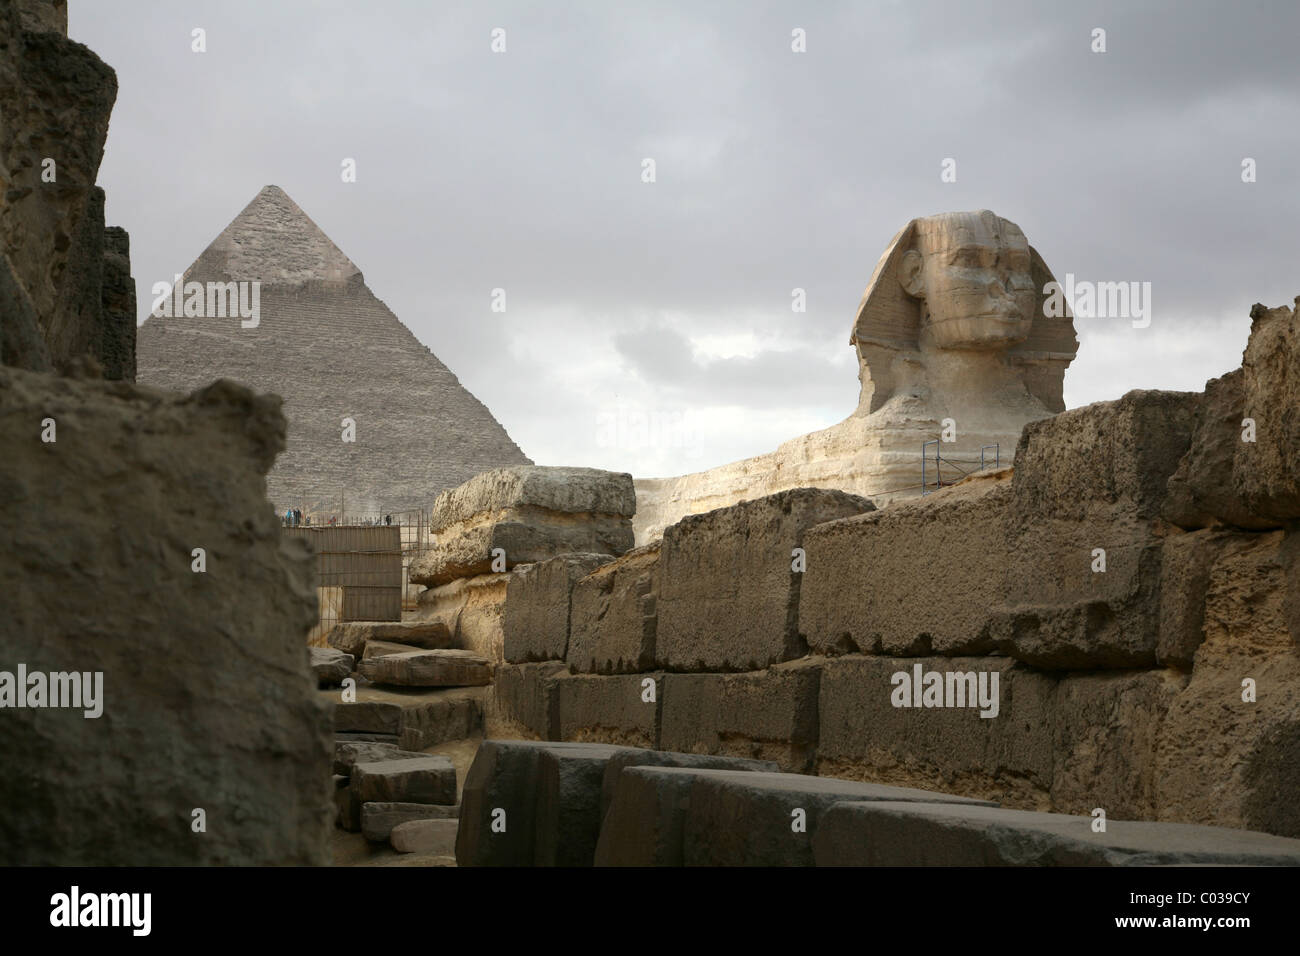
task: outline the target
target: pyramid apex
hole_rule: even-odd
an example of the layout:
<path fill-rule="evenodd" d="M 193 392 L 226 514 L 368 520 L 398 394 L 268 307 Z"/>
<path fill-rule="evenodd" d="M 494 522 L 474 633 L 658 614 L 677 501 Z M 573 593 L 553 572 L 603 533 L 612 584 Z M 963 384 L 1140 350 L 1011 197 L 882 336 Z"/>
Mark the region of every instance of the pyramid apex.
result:
<path fill-rule="evenodd" d="M 301 208 L 278 185 L 268 184 L 255 196 L 198 258 L 186 273 L 186 278 L 216 275 L 233 280 L 259 281 L 266 284 L 300 284 L 311 280 L 361 281 L 361 272 Z"/>

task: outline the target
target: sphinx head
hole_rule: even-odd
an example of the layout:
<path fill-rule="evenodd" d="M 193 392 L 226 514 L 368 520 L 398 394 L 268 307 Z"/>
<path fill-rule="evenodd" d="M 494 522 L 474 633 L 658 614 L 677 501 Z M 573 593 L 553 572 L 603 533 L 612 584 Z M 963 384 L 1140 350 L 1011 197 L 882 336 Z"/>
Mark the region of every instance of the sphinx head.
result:
<path fill-rule="evenodd" d="M 911 220 L 893 239 L 879 261 L 864 294 L 849 342 L 858 348 L 863 393 L 860 408 L 866 412 L 880 407 L 890 396 L 918 381 L 916 369 L 926 370 L 942 353 L 955 357 L 979 352 L 1017 370 L 1028 389 L 1053 411 L 1062 410 L 1061 387 L 1064 371 L 1079 348 L 1071 316 L 1050 319 L 1044 304 L 1053 275 L 1017 225 L 987 210 L 940 214 Z"/>
<path fill-rule="evenodd" d="M 960 349 L 1002 349 L 1021 343 L 1029 336 L 1039 295 L 1033 282 L 1030 247 L 1024 233 L 1013 223 L 986 211 L 949 213 L 916 220 L 911 242 L 901 255 L 897 278 L 906 294 L 921 301 L 918 344 L 923 348 Z"/>

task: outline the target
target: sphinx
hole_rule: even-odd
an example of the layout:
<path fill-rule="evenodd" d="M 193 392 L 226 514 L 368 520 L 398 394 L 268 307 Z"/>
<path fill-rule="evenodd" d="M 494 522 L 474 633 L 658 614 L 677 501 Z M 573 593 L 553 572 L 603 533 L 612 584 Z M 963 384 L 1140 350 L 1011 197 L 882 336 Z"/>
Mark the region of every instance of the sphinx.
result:
<path fill-rule="evenodd" d="M 1026 423 L 1064 411 L 1063 375 L 1079 349 L 1071 314 L 1044 308 L 1056 280 L 1018 226 L 986 209 L 914 218 L 894 236 L 877 263 L 858 308 L 849 339 L 857 354 L 860 389 L 857 409 L 842 423 L 790 440 L 771 453 L 676 478 L 638 479 L 635 527 L 638 545 L 653 540 L 679 518 L 797 487 L 834 488 L 869 497 L 878 505 L 933 488 L 989 463 L 1011 464 L 1020 432 Z M 931 467 L 923 486 L 923 456 Z"/>

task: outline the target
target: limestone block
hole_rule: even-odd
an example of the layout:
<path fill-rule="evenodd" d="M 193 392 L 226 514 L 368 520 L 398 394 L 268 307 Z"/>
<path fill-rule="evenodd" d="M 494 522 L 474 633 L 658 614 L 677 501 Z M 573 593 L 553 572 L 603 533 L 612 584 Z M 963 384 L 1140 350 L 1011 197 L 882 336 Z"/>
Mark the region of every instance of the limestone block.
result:
<path fill-rule="evenodd" d="M 567 665 L 557 661 L 501 665 L 496 669 L 489 701 L 486 733 L 490 736 L 522 736 L 549 740 L 558 738 L 558 730 L 553 723 L 551 682 L 549 678 L 568 672 Z"/>
<path fill-rule="evenodd" d="M 335 735 L 355 738 L 359 736 L 396 744 L 403 750 L 416 751 L 447 741 L 469 738 L 481 733 L 483 724 L 483 700 L 488 691 L 481 687 L 434 689 L 392 689 L 363 684 L 356 688 L 356 701 L 342 702 L 339 691 L 320 691 L 321 699 L 333 707 Z"/>
<path fill-rule="evenodd" d="M 491 664 L 485 659 L 470 651 L 453 649 L 425 650 L 421 649 L 367 658 L 361 662 L 359 669 L 362 676 L 378 684 L 418 687 L 456 687 L 479 686 L 491 683 Z"/>
<path fill-rule="evenodd" d="M 1040 668 L 1073 669 L 1151 667 L 1156 663 L 1161 545 L 1158 522 L 1169 477 L 1188 447 L 1197 394 L 1135 390 L 1117 401 L 1086 406 L 1026 426 L 1018 450 L 1007 519 L 1009 555 L 1005 603 L 993 611 L 990 628 L 998 651 Z M 1105 572 L 1099 570 L 1100 551 L 1104 551 Z"/>
<path fill-rule="evenodd" d="M 998 804 L 943 793 L 795 774 L 772 774 L 736 771 L 703 771 L 662 768 L 652 772 L 663 774 L 689 774 L 693 776 L 683 831 L 683 859 L 686 866 L 813 866 L 812 842 L 823 814 L 836 804 L 851 801 L 881 801 L 993 806 Z M 793 826 L 800 819 L 801 827 Z"/>
<path fill-rule="evenodd" d="M 434 820 L 456 822 L 459 814 L 459 805 L 397 802 L 368 802 L 360 805 L 360 831 L 368 841 L 379 843 L 388 841 L 395 828 L 416 821 Z"/>
<path fill-rule="evenodd" d="M 380 641 L 430 649 L 451 647 L 451 632 L 444 621 L 392 621 L 388 622 L 341 622 L 335 625 L 327 637 L 327 642 L 330 646 L 363 659 L 366 644 L 370 641 Z"/>
<path fill-rule="evenodd" d="M 1227 543 L 1234 540 L 1249 540 L 1248 535 L 1238 535 L 1214 529 L 1202 529 L 1185 534 L 1171 534 L 1162 541 L 1161 580 L 1156 658 L 1159 665 L 1190 669 L 1197 649 L 1203 640 L 1205 600 L 1209 585 L 1211 568 Z"/>
<path fill-rule="evenodd" d="M 365 644 L 362 654 L 362 660 L 368 660 L 374 657 L 405 653 L 411 650 L 411 646 L 387 641 L 369 640 Z"/>
<path fill-rule="evenodd" d="M 337 686 L 351 673 L 355 660 L 353 656 L 333 649 L 309 647 L 310 665 L 317 681 L 320 686 Z"/>
<path fill-rule="evenodd" d="M 1279 526 L 1279 522 L 1253 513 L 1250 506 L 1236 489 L 1234 482 L 1234 463 L 1238 448 L 1242 444 L 1243 420 L 1247 415 L 1245 408 L 1245 369 L 1239 368 L 1219 378 L 1210 380 L 1195 412 L 1193 432 L 1189 447 L 1167 485 L 1168 496 L 1161 511 L 1166 519 L 1182 527 L 1191 529 L 1204 528 L 1216 521 L 1247 529 L 1261 529 Z"/>
<path fill-rule="evenodd" d="M 336 812 L 335 822 L 337 826 L 349 832 L 358 832 L 361 827 L 360 815 L 361 804 L 353 801 L 351 788 L 348 784 L 348 777 L 342 777 L 335 775 L 334 780 L 336 786 L 334 793 L 334 800 Z M 343 785 L 339 786 L 341 780 Z"/>
<path fill-rule="evenodd" d="M 535 863 L 539 866 L 591 866 L 603 816 L 601 809 L 602 785 L 608 761 L 626 750 L 620 747 L 595 745 L 578 751 L 570 749 L 545 749 L 539 758 L 535 821 L 536 832 Z"/>
<path fill-rule="evenodd" d="M 329 714 L 321 705 L 303 645 L 316 614 L 310 554 L 284 538 L 265 500 L 264 476 L 285 440 L 279 400 L 221 381 L 186 397 L 119 382 L 71 379 L 0 367 L 0 443 L 6 450 L 0 494 L 0 590 L 5 610 L 0 642 L 0 669 L 103 675 L 96 705 L 4 709 L 0 763 L 20 770 L 0 780 L 0 863 L 7 865 L 315 865 L 327 863 L 333 806 Z M 177 824 L 200 804 L 208 814 L 206 839 L 177 839 Z M 56 421 L 56 442 L 40 442 L 41 421 Z M 193 548 L 204 548 L 206 572 L 195 572 Z M 222 820 L 240 820 L 238 827 L 212 826 Z"/>
<path fill-rule="evenodd" d="M 936 803 L 844 802 L 825 812 L 812 845 L 817 866 L 1103 866 L 1216 865 L 1221 866 L 1300 865 L 1300 841 L 1219 827 L 1108 820 L 1105 832 L 1092 832 L 1093 817 Z"/>
<path fill-rule="evenodd" d="M 802 546 L 805 531 L 816 524 L 873 510 L 870 501 L 841 492 L 818 489 L 795 489 L 704 514 L 687 517 L 665 532 L 658 572 L 656 655 L 659 665 L 676 670 L 745 671 L 800 657 L 806 650 L 798 632 L 799 587 L 802 575 L 792 570 L 793 550 Z"/>
<path fill-rule="evenodd" d="M 424 819 L 400 823 L 392 829 L 389 840 L 394 850 L 401 853 L 418 853 L 433 856 L 454 856 L 454 852 L 458 822 L 453 819 Z"/>
<path fill-rule="evenodd" d="M 824 775 L 870 780 L 885 784 L 947 790 L 1023 807 L 1048 807 L 1053 774 L 1053 729 L 1055 680 L 1000 657 L 942 658 L 897 658 L 848 656 L 828 661 L 821 672 L 817 772 Z M 927 673 L 942 675 L 942 700 L 963 706 L 926 706 Z M 977 699 L 983 674 L 986 699 L 997 701 L 996 716 L 980 717 L 989 708 L 971 706 L 970 679 L 960 675 L 973 675 Z M 921 706 L 915 706 L 918 667 L 921 677 Z M 910 701 L 911 706 L 895 706 L 895 701 Z M 997 695 L 993 694 L 993 676 L 997 676 Z"/>
<path fill-rule="evenodd" d="M 396 759 L 357 763 L 353 765 L 350 786 L 354 793 L 354 798 L 362 803 L 375 802 L 396 802 L 452 805 L 456 803 L 456 773 L 450 758 L 442 755 L 429 755 L 420 758 Z"/>
<path fill-rule="evenodd" d="M 463 484 L 438 495 L 430 522 L 438 543 L 410 566 L 409 580 L 432 587 L 492 571 L 493 551 L 504 551 L 505 567 L 538 562 L 566 553 L 622 554 L 633 546 L 631 519 L 636 507 L 631 475 L 586 468 L 559 468 L 528 465 L 483 472 Z"/>
<path fill-rule="evenodd" d="M 661 548 L 657 543 L 632 550 L 612 562 L 597 568 L 577 582 L 573 589 L 567 661 L 580 672 L 615 673 L 644 671 L 655 667 L 658 573 Z"/>
<path fill-rule="evenodd" d="M 655 749 L 659 742 L 659 722 L 664 676 L 660 673 L 606 676 L 561 673 L 547 679 L 553 716 L 551 726 L 560 741 L 594 741 Z"/>
<path fill-rule="evenodd" d="M 346 741 L 335 739 L 333 770 L 335 774 L 349 776 L 353 765 L 358 762 L 369 762 L 393 759 L 403 759 L 409 756 L 424 756 L 418 753 L 402 751 L 394 744 L 371 741 Z"/>
<path fill-rule="evenodd" d="M 1300 786 L 1298 745 L 1300 724 L 1300 657 L 1293 628 L 1296 599 L 1295 539 L 1278 532 L 1245 536 L 1226 545 L 1212 567 L 1205 601 L 1204 639 L 1195 653 L 1191 679 L 1174 700 L 1160 730 L 1155 766 L 1159 820 L 1229 826 L 1300 837 L 1300 810 L 1292 796 Z"/>
<path fill-rule="evenodd" d="M 774 761 L 716 755 L 653 750 L 629 749 L 613 755 L 606 765 L 605 774 L 602 784 L 601 811 L 603 817 L 613 799 L 619 776 L 626 768 L 644 766 L 677 767 L 699 769 L 718 769 L 772 772 L 779 772 L 781 768 Z"/>
<path fill-rule="evenodd" d="M 664 676 L 663 717 L 660 744 L 666 750 L 762 759 L 776 762 L 784 770 L 803 772 L 811 771 L 818 743 L 818 699 L 822 660 L 815 657 L 774 666 L 766 671 L 740 674 L 668 674 Z"/>
<path fill-rule="evenodd" d="M 1300 402 L 1300 341 L 1294 309 L 1284 306 L 1270 310 L 1258 304 L 1251 310 L 1252 328 L 1243 359 L 1243 418 L 1253 418 L 1256 426 L 1255 442 L 1237 441 L 1233 446 L 1233 489 L 1254 515 L 1278 521 L 1289 521 L 1300 516 L 1300 416 L 1295 412 Z"/>
<path fill-rule="evenodd" d="M 604 818 L 593 860 L 595 866 L 684 866 L 683 836 L 693 777 L 689 772 L 663 772 L 666 768 L 651 766 L 633 766 L 625 769 L 615 777 L 615 788 Z"/>
<path fill-rule="evenodd" d="M 442 622 L 450 628 L 452 634 L 451 645 L 456 648 L 470 650 L 494 662 L 504 661 L 504 620 L 510 584 L 515 571 L 482 575 L 424 591 L 417 598 L 420 618 Z"/>
<path fill-rule="evenodd" d="M 804 537 L 808 563 L 799 596 L 799 628 L 813 653 L 956 654 L 985 653 L 992 649 L 988 611 L 1003 600 L 1008 559 L 1005 514 L 1011 490 L 1011 469 L 976 476 L 912 502 L 895 502 L 888 508 L 813 526 Z"/>
<path fill-rule="evenodd" d="M 518 567 L 509 584 L 503 624 L 504 660 L 513 663 L 565 659 L 569 638 L 571 594 L 578 580 L 614 558 L 609 554 L 566 554 L 539 563 Z"/>
<path fill-rule="evenodd" d="M 1105 809 L 1108 820 L 1149 820 L 1157 818 L 1156 752 L 1160 727 L 1173 700 L 1186 684 L 1186 676 L 1173 671 L 1155 670 L 1113 673 L 1069 674 L 1058 682 L 1052 723 L 1053 747 L 1052 808 L 1058 812 L 1088 814 L 1096 807 Z"/>
<path fill-rule="evenodd" d="M 545 752 L 584 754 L 612 754 L 616 749 L 599 744 L 552 742 L 483 740 L 464 781 L 456 854 L 458 866 L 530 866 L 536 859 L 536 832 L 535 823 L 540 760 Z"/>

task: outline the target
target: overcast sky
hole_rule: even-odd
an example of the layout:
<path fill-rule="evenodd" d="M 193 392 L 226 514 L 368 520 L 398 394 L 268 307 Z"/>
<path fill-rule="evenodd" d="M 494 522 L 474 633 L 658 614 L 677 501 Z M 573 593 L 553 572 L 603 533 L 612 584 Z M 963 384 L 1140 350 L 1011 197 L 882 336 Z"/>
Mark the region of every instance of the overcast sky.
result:
<path fill-rule="evenodd" d="M 1131 388 L 1193 389 L 1240 364 L 1252 303 L 1289 304 L 1300 291 L 1300 4 L 956 2 L 673 3 L 300 2 L 296 0 L 71 0 L 69 32 L 117 70 L 120 88 L 101 174 L 110 222 L 129 230 L 142 319 L 154 284 L 184 270 L 264 184 L 280 185 L 362 270 L 370 288 L 452 369 L 538 464 L 596 465 L 649 477 L 693 471 L 774 449 L 782 440 L 841 421 L 857 405 L 856 361 L 847 340 L 861 294 L 886 243 L 913 216 L 986 207 L 1019 224 L 1058 278 L 1152 283 L 1152 323 L 1142 330 L 1123 319 L 1076 319 L 1081 349 L 1064 382 L 1068 407 L 1116 398 Z M 791 311 L 791 289 L 806 289 L 807 312 Z M 507 312 L 491 312 L 491 291 L 505 288 Z M 1257 182 L 1242 183 L 1243 158 L 1257 161 Z M 957 182 L 941 182 L 943 159 L 956 159 Z M 206 30 L 206 53 L 191 52 L 193 28 Z M 341 162 L 355 157 L 357 182 L 342 182 Z M 793 29 L 806 30 L 806 53 L 791 52 Z M 656 183 L 641 182 L 645 157 L 656 160 Z M 1106 53 L 1091 52 L 1096 27 L 1106 29 Z M 505 29 L 506 53 L 493 53 L 491 32 Z"/>

